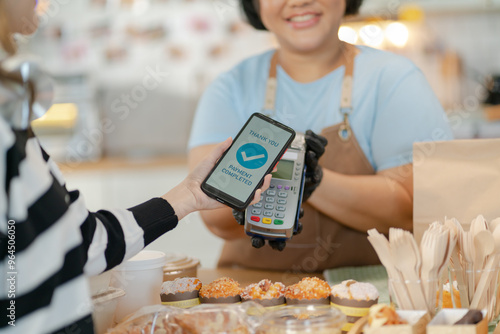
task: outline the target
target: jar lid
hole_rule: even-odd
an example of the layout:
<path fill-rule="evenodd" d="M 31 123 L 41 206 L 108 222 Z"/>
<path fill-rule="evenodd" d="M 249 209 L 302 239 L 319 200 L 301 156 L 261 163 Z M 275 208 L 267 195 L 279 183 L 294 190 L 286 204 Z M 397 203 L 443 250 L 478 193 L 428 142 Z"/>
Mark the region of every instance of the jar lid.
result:
<path fill-rule="evenodd" d="M 169 253 L 168 255 L 167 253 L 167 258 L 166 262 L 164 266 L 164 271 L 177 270 L 179 270 L 189 268 L 196 267 L 200 264 L 199 260 L 195 258 L 189 257 L 185 255 L 177 253 Z"/>
<path fill-rule="evenodd" d="M 133 257 L 119 266 L 114 269 L 120 271 L 125 271 L 132 270 L 132 271 L 153 269 L 162 268 L 166 260 L 166 256 L 165 253 L 158 251 L 143 250 Z"/>
<path fill-rule="evenodd" d="M 116 299 L 125 295 L 126 294 L 124 290 L 112 287 L 110 287 L 98 295 L 92 296 L 92 301 L 94 305 L 95 306 L 103 304 Z"/>

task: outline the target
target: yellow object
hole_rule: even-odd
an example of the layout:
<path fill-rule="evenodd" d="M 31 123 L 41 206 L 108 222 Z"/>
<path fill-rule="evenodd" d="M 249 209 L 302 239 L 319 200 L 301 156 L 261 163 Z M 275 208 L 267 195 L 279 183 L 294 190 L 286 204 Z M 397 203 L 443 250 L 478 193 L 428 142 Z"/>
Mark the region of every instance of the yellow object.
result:
<path fill-rule="evenodd" d="M 69 129 L 75 126 L 78 114 L 78 108 L 76 104 L 70 103 L 65 103 L 63 104 L 56 104 L 51 107 L 44 116 L 32 122 L 32 126 L 35 128 L 45 128 L 49 127 L 54 128 L 56 127 L 61 128 L 65 128 Z"/>
<path fill-rule="evenodd" d="M 359 307 L 353 307 L 345 306 L 333 303 L 331 303 L 331 306 L 336 308 L 338 309 L 347 316 L 356 317 L 362 317 L 366 315 L 368 315 L 370 309 L 369 307 L 365 308 Z"/>
<path fill-rule="evenodd" d="M 415 4 L 408 4 L 400 6 L 398 13 L 398 19 L 400 20 L 407 21 L 420 22 L 424 20 L 425 19 L 425 15 L 423 9 L 419 6 Z"/>
<path fill-rule="evenodd" d="M 269 218 L 263 218 L 262 222 L 264 223 L 262 224 L 271 224 L 272 222 L 273 221 Z"/>
<path fill-rule="evenodd" d="M 453 305 L 453 303 L 450 292 L 445 290 L 443 291 L 443 295 L 442 308 L 456 308 L 461 308 L 460 294 L 459 291 L 453 288 L 453 297 L 456 303 L 455 307 Z M 436 303 L 438 303 L 439 299 L 439 292 L 437 292 L 437 299 Z"/>
<path fill-rule="evenodd" d="M 193 307 L 200 304 L 200 302 L 199 298 L 195 298 L 193 299 L 185 300 L 181 301 L 167 302 L 162 302 L 163 305 L 173 306 L 181 308 L 188 308 Z"/>

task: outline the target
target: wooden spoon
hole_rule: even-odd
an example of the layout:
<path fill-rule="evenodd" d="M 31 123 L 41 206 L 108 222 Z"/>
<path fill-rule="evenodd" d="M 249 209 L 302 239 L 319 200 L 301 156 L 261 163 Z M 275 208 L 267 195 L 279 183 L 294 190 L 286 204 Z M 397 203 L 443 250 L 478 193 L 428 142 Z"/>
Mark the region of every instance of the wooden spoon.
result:
<path fill-rule="evenodd" d="M 401 273 L 403 277 L 415 309 L 418 310 L 427 310 L 427 303 L 423 291 L 418 270 L 417 269 L 421 264 L 420 253 L 411 232 L 403 231 L 401 236 L 395 240 L 390 240 L 391 245 L 393 262 L 396 267 Z"/>
<path fill-rule="evenodd" d="M 500 217 L 494 219 L 490 222 L 489 222 L 488 226 L 490 230 L 491 231 L 495 231 L 498 226 L 500 226 Z"/>
<path fill-rule="evenodd" d="M 481 270 L 484 264 L 485 258 L 494 252 L 496 247 L 494 237 L 492 233 L 488 230 L 482 230 L 477 233 L 474 237 L 475 259 L 475 263 L 474 265 L 476 270 Z"/>
<path fill-rule="evenodd" d="M 451 255 L 452 259 L 453 267 L 455 271 L 455 277 L 457 281 L 462 304 L 463 307 L 468 308 L 469 306 L 469 300 L 467 287 L 465 283 L 466 279 L 464 275 L 464 268 L 463 264 L 460 260 L 459 254 L 463 245 L 463 235 L 464 231 L 458 220 L 454 218 L 445 221 L 445 225 L 451 230 L 450 237 L 453 231 L 456 237 L 456 242 L 455 249 L 453 250 Z"/>
<path fill-rule="evenodd" d="M 495 244 L 495 253 L 500 253 L 500 225 L 498 226 L 497 226 L 493 232 L 493 237 Z"/>

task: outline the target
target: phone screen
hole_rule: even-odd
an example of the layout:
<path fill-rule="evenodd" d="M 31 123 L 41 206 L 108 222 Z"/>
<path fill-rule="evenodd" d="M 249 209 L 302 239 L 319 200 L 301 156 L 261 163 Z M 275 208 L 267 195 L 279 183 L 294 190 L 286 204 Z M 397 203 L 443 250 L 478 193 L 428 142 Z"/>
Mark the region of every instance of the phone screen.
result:
<path fill-rule="evenodd" d="M 271 123 L 262 118 L 253 116 L 239 134 L 225 155 L 206 181 L 207 184 L 244 203 L 254 191 L 261 180 L 276 161 L 289 144 L 295 135 L 292 129 L 287 130 L 281 127 Z"/>

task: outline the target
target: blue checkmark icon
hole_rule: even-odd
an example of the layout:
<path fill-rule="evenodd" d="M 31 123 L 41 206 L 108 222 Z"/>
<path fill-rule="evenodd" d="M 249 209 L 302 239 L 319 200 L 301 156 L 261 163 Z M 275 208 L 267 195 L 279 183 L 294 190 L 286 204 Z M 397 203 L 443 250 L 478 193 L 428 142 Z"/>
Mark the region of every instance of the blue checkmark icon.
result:
<path fill-rule="evenodd" d="M 236 155 L 238 163 L 239 163 L 244 167 L 250 169 L 256 169 L 260 168 L 265 165 L 268 159 L 268 154 L 265 148 L 258 144 L 253 143 L 249 143 L 244 145 L 239 148 Z"/>

